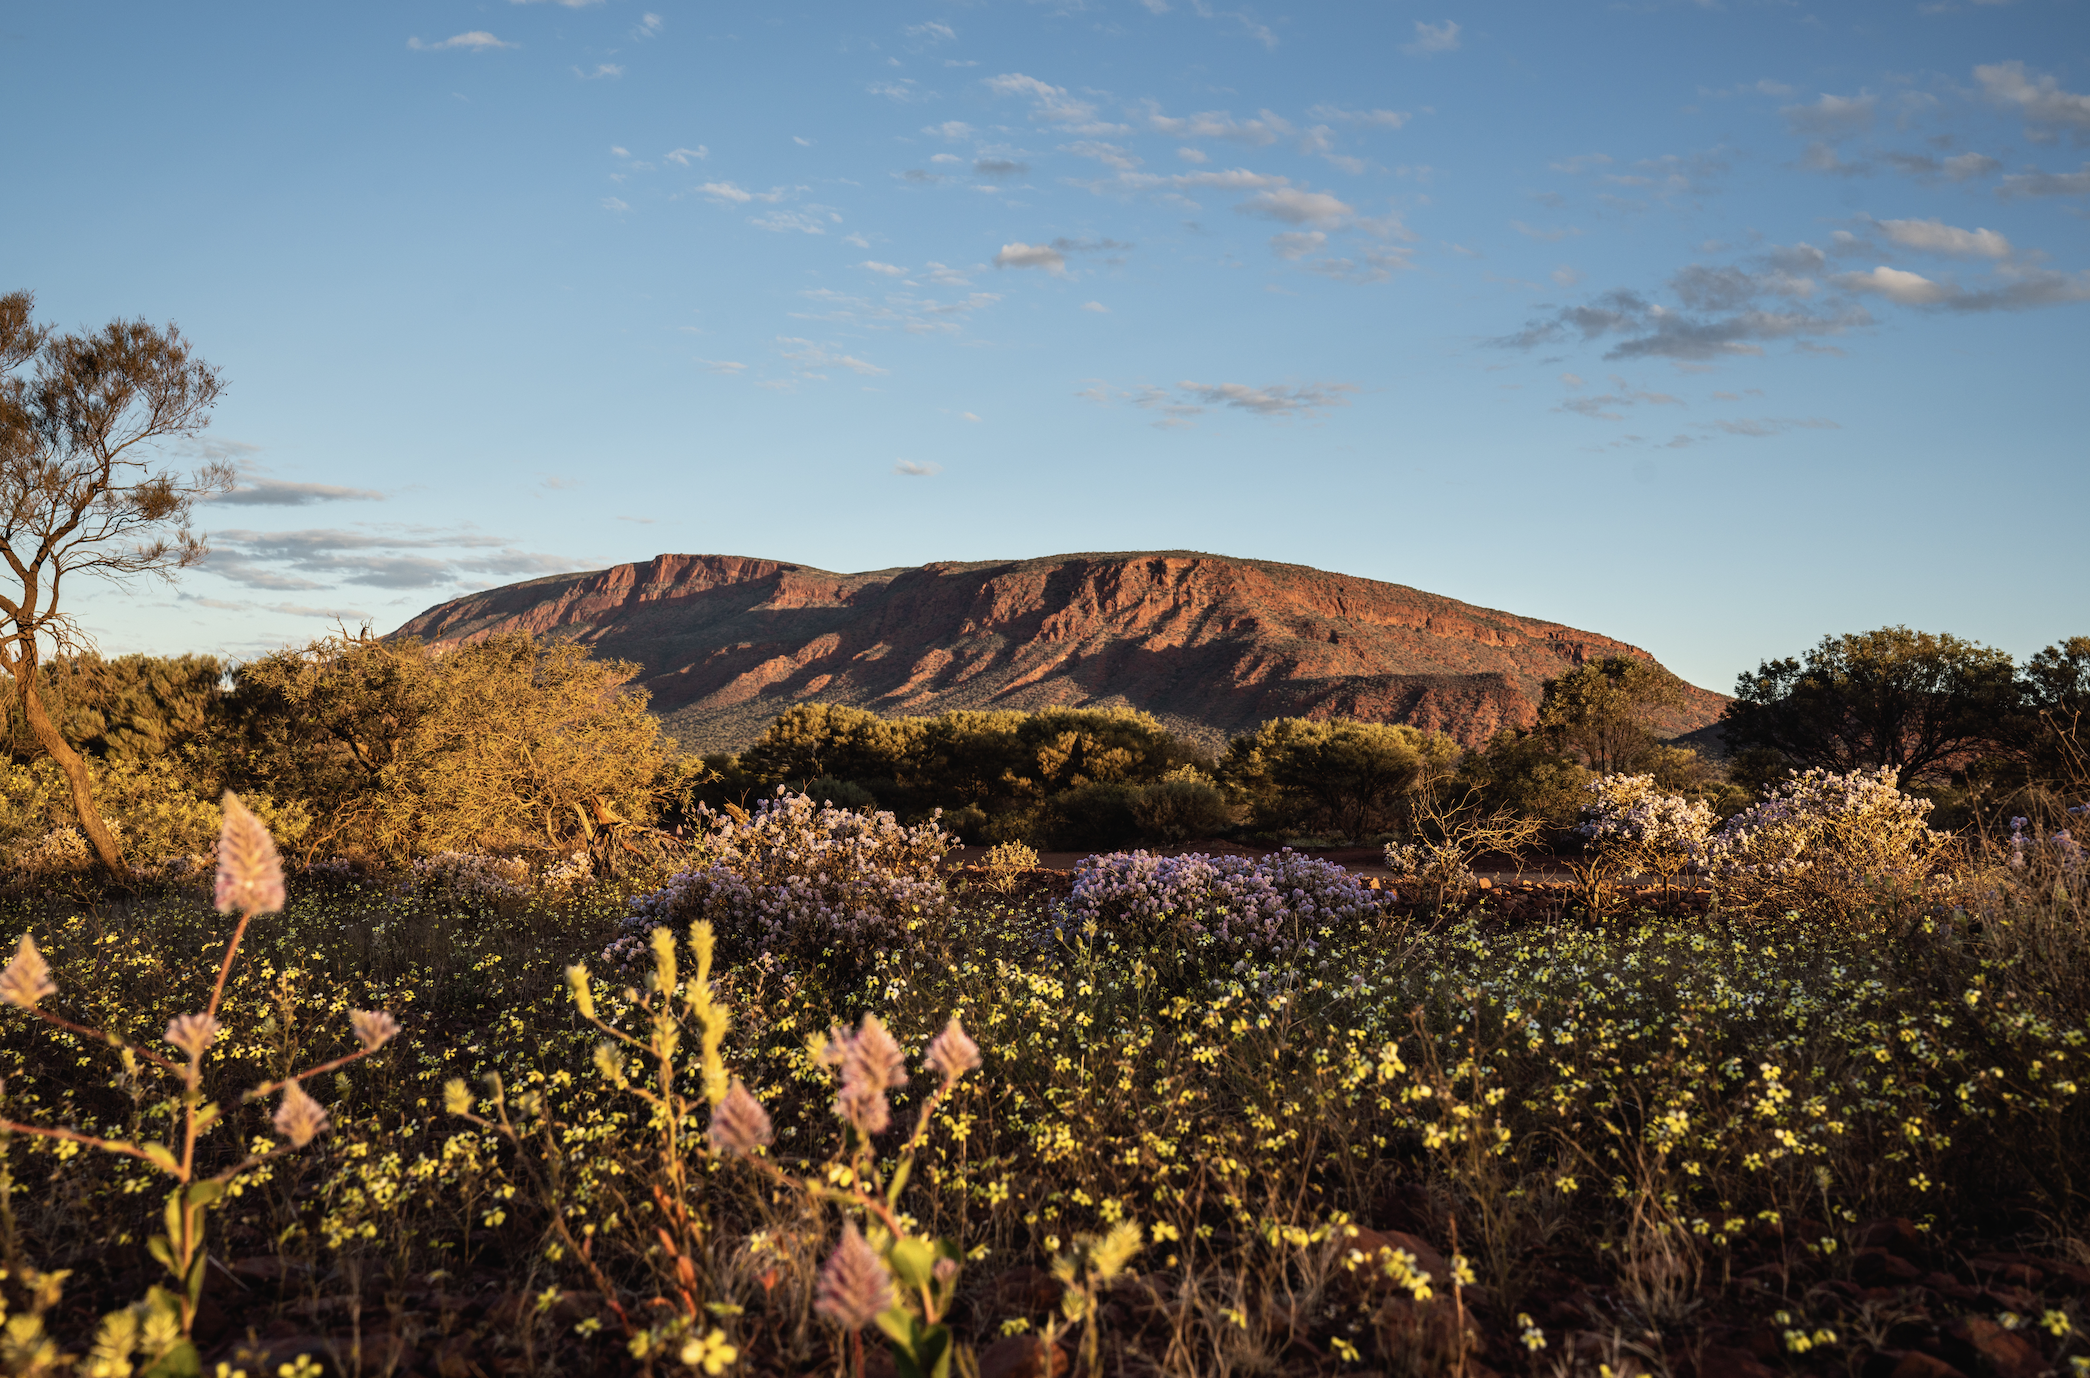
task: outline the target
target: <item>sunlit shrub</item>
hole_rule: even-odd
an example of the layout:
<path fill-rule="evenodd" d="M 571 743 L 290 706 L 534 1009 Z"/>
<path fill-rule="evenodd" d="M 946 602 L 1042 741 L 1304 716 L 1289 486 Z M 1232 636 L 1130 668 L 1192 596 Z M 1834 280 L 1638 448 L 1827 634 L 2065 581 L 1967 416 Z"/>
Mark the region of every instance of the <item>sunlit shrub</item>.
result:
<path fill-rule="evenodd" d="M 1701 857 L 1714 819 L 1712 808 L 1704 802 L 1661 791 L 1654 775 L 1611 774 L 1589 783 L 1590 801 L 1584 805 L 1576 831 L 1604 862 L 1625 871 L 1652 875 L 1666 882 Z"/>
<path fill-rule="evenodd" d="M 1899 791 L 1892 767 L 1838 775 L 1815 767 L 1774 784 L 1757 804 L 1732 817 L 1708 838 L 1704 848 L 1705 865 L 1712 875 L 1741 896 L 1775 904 L 1825 903 L 1840 911 L 1912 892 L 1928 878 L 1952 839 L 1926 825 L 1931 801 Z"/>

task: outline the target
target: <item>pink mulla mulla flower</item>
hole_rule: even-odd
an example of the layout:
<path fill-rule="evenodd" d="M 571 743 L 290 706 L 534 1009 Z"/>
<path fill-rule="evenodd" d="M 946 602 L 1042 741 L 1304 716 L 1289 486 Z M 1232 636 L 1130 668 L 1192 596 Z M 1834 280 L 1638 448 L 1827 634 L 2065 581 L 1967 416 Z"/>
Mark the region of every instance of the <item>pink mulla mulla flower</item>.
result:
<path fill-rule="evenodd" d="M 221 1026 L 215 1018 L 202 1014 L 186 1014 L 177 1017 L 169 1023 L 164 1040 L 193 1058 L 199 1057 L 217 1039 Z"/>
<path fill-rule="evenodd" d="M 305 1092 L 295 1079 L 283 1084 L 282 1100 L 272 1119 L 274 1130 L 289 1140 L 294 1148 L 301 1148 L 330 1126 L 330 1119 L 325 1109 Z"/>
<path fill-rule="evenodd" d="M 20 938 L 15 956 L 0 973 L 0 1000 L 27 1009 L 33 1009 L 42 998 L 54 994 L 57 988 L 48 965 L 31 937 L 26 933 Z"/>
<path fill-rule="evenodd" d="M 223 821 L 218 848 L 215 906 L 220 913 L 239 911 L 250 916 L 280 911 L 286 899 L 281 861 L 268 830 L 232 792 L 226 792 L 223 802 Z"/>
<path fill-rule="evenodd" d="M 713 1112 L 708 1131 L 709 1140 L 716 1151 L 730 1155 L 750 1155 L 756 1148 L 770 1144 L 774 1136 L 772 1123 L 765 1109 L 737 1077 L 724 1099 Z"/>
<path fill-rule="evenodd" d="M 389 1012 L 352 1010 L 349 1015 L 353 1032 L 364 1051 L 375 1052 L 399 1033 L 399 1026 L 395 1018 Z"/>
<path fill-rule="evenodd" d="M 866 1135 L 882 1133 L 890 1124 L 890 1108 L 885 1091 L 906 1085 L 905 1054 L 874 1014 L 866 1012 L 856 1033 L 845 1036 L 836 1029 L 830 1038 L 828 1058 L 841 1063 L 841 1085 L 836 1102 L 837 1115 Z"/>
<path fill-rule="evenodd" d="M 858 1331 L 894 1304 L 891 1282 L 883 1263 L 853 1222 L 846 1223 L 841 1240 L 822 1268 L 815 1289 L 814 1308 L 817 1313 L 845 1330 Z"/>
<path fill-rule="evenodd" d="M 980 1052 L 975 1042 L 965 1031 L 955 1014 L 943 1030 L 932 1041 L 924 1057 L 928 1065 L 942 1075 L 947 1086 L 954 1083 L 966 1072 L 978 1069 L 981 1065 Z"/>

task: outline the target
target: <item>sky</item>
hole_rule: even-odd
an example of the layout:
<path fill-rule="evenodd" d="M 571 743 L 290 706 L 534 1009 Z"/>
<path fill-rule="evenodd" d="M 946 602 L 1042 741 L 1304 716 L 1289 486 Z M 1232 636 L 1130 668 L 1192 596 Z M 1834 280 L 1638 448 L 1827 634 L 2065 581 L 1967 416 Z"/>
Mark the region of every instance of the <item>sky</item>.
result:
<path fill-rule="evenodd" d="M 2082 553 L 2090 486 L 2090 5 L 2081 0 L 1795 3 L 1106 0 L 724 5 L 642 0 L 226 4 L 15 5 L 0 23 L 0 291 L 33 290 L 43 320 L 81 330 L 121 317 L 176 323 L 228 383 L 209 430 L 163 462 L 234 461 L 240 486 L 195 512 L 213 554 L 172 581 L 66 590 L 104 652 L 254 654 L 367 622 L 382 633 L 445 599 L 517 580 L 688 551 L 755 556 L 843 571 L 1084 551 L 1184 549 L 1315 565 L 1625 638 L 1706 688 L 1834 634 L 1900 623 L 2028 653 L 2090 627 Z"/>

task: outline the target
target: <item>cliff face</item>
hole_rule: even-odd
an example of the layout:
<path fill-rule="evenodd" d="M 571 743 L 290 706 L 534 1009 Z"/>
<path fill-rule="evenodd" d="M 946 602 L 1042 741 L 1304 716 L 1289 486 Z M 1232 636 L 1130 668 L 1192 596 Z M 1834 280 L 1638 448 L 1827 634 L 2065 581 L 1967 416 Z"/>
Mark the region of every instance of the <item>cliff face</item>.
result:
<path fill-rule="evenodd" d="M 1188 552 L 1066 555 L 1011 562 L 951 563 L 851 574 L 743 557 L 663 554 L 648 562 L 513 584 L 432 607 L 395 632 L 446 647 L 510 629 L 578 638 L 605 656 L 636 661 L 665 726 L 694 751 L 739 750 L 777 714 L 798 701 L 840 702 L 897 717 L 966 709 L 1133 706 L 1210 745 L 1276 716 L 1347 716 L 1444 730 L 1468 745 L 1534 720 L 1543 682 L 1588 659 L 1648 653 L 1605 636 L 1473 606 L 1408 588 L 1303 567 Z M 1685 707 L 1660 726 L 1666 735 L 1694 730 L 1718 718 L 1722 696 L 1689 687 Z"/>

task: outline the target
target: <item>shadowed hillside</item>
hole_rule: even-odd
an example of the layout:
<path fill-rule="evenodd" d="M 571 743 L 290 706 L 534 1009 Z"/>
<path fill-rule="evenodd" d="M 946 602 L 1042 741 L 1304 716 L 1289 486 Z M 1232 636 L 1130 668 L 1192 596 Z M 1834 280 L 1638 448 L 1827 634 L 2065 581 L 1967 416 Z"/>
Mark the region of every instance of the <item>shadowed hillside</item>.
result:
<path fill-rule="evenodd" d="M 1068 555 L 839 574 L 800 565 L 731 556 L 669 554 L 600 571 L 535 579 L 454 600 L 422 613 L 398 630 L 444 647 L 511 630 L 579 638 L 604 655 L 640 662 L 655 711 L 691 750 L 736 750 L 750 743 L 777 713 L 799 701 L 837 702 L 892 715 L 928 715 L 950 710 L 1128 706 L 1151 712 L 1172 730 L 1212 745 L 1276 716 L 1345 716 L 1441 730 L 1470 745 L 1534 720 L 1543 682 L 1588 659 L 1647 653 L 1606 636 L 1470 605 L 1410 588 L 1286 564 L 1173 551 Z M 1687 685 L 1684 707 L 1659 726 L 1669 735 L 1701 728 L 1718 717 L 1723 697 Z"/>

